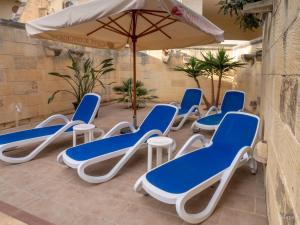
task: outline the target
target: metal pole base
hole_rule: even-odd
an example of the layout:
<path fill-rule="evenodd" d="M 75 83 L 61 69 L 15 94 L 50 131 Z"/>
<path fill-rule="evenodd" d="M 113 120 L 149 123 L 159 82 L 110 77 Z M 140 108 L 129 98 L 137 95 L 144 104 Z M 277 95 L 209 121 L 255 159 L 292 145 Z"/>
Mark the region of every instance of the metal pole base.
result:
<path fill-rule="evenodd" d="M 133 115 L 133 124 L 134 128 L 138 129 L 136 128 L 138 128 L 137 123 L 137 119 L 136 115 Z"/>

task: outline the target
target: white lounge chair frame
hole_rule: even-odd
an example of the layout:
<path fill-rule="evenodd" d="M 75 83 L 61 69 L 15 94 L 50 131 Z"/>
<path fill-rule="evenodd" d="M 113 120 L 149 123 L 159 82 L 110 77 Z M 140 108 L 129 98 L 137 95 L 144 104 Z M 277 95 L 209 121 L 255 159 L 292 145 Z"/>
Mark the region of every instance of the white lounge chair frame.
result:
<path fill-rule="evenodd" d="M 203 90 L 200 88 L 188 88 L 185 90 L 192 90 L 197 89 L 195 90 L 200 90 L 202 94 L 201 93 L 201 98 L 198 105 L 193 105 L 189 110 L 187 113 L 181 115 L 177 115 L 176 119 L 174 120 L 180 120 L 180 121 L 177 126 L 172 126 L 171 129 L 172 130 L 176 131 L 181 129 L 184 124 L 188 118 L 192 116 L 193 115 L 200 114 L 200 110 L 199 107 L 202 101 L 203 95 Z M 178 103 L 176 102 L 171 102 L 170 104 L 175 106 L 180 107 Z"/>
<path fill-rule="evenodd" d="M 176 117 L 178 110 L 176 106 L 165 104 L 157 104 L 160 105 L 165 105 L 175 107 L 176 111 L 173 118 L 165 132 L 163 133 L 159 130 L 152 130 L 144 134 L 135 145 L 128 148 L 122 149 L 84 161 L 80 162 L 76 161 L 72 159 L 66 155 L 66 150 L 59 154 L 57 158 L 57 161 L 62 164 L 65 164 L 70 167 L 76 169 L 78 174 L 80 178 L 89 183 L 101 183 L 106 182 L 112 179 L 136 152 L 140 149 L 146 147 L 145 141 L 154 135 L 161 135 L 166 136 L 169 132 L 172 125 Z M 123 156 L 114 166 L 110 171 L 105 174 L 100 176 L 96 176 L 88 175 L 84 170 L 91 165 L 98 163 L 105 160 L 117 157 L 123 155 Z M 136 132 L 139 130 L 134 128 L 132 124 L 128 122 L 121 122 L 116 125 L 108 132 L 100 139 L 102 139 L 111 137 L 123 128 L 129 127 L 132 132 Z M 150 114 L 153 109 L 148 113 Z M 144 120 L 147 118 L 146 116 Z"/>
<path fill-rule="evenodd" d="M 83 124 L 84 122 L 79 120 L 73 121 L 72 119 L 70 120 L 64 115 L 60 114 L 56 114 L 49 117 L 45 120 L 38 124 L 35 128 L 41 128 L 46 127 L 51 122 L 58 120 L 64 120 L 64 126 L 57 131 L 51 135 L 44 136 L 8 143 L 9 144 L 0 145 L 0 160 L 8 163 L 15 164 L 24 163 L 29 161 L 34 158 L 50 144 L 59 137 L 63 136 L 68 136 L 72 135 L 72 131 L 66 133 L 65 131 L 74 126 L 78 124 Z M 39 142 L 43 142 L 39 145 L 32 151 L 28 155 L 21 157 L 10 157 L 3 154 L 10 149 L 13 149 L 25 146 L 25 145 L 38 143 Z M 98 101 L 94 111 L 89 121 L 90 124 L 94 119 L 99 108 L 101 100 L 101 96 L 97 94 L 93 93 L 89 93 L 85 95 L 93 95 L 97 97 Z"/>
<path fill-rule="evenodd" d="M 199 118 L 195 121 L 194 121 L 191 127 L 191 129 L 201 129 L 205 130 L 212 131 L 217 129 L 219 125 L 209 125 L 201 124 L 197 123 L 197 120 L 201 118 Z M 221 111 L 218 107 L 214 106 L 211 106 L 204 116 L 202 118 L 206 117 L 213 114 L 214 111 L 216 113 L 214 114 L 221 113 Z M 242 109 L 237 112 L 241 112 L 244 111 L 245 101 L 245 93 L 244 91 L 236 90 L 228 90 L 224 93 L 224 97 L 225 97 L 226 93 L 229 92 L 236 92 L 243 93 L 244 95 L 244 100 L 243 104 Z M 222 102 L 221 106 L 223 103 L 224 98 L 223 99 Z"/>
<path fill-rule="evenodd" d="M 134 187 L 134 191 L 142 193 L 144 191 L 149 194 L 153 197 L 163 202 L 168 204 L 172 204 L 176 206 L 176 210 L 180 218 L 189 223 L 197 224 L 202 222 L 208 218 L 214 211 L 216 207 L 230 180 L 237 168 L 248 163 L 251 169 L 251 173 L 255 173 L 257 169 L 256 161 L 252 158 L 252 149 L 256 141 L 257 134 L 260 126 L 258 126 L 251 146 L 240 149 L 238 153 L 234 159 L 229 167 L 186 192 L 181 194 L 175 194 L 164 191 L 156 187 L 149 182 L 146 178 L 146 173 L 138 179 Z M 219 181 L 220 182 L 218 186 L 210 200 L 205 209 L 197 213 L 188 213 L 185 208 L 186 202 L 207 188 Z M 187 150 L 191 147 L 194 142 L 199 140 L 205 143 L 206 139 L 202 134 L 196 134 L 191 137 L 180 150 L 175 157 L 176 158 L 180 157 L 187 153 Z M 258 119 L 258 124 L 260 124 L 260 118 L 254 115 L 250 115 Z M 249 115 L 249 114 L 241 112 L 234 112 L 241 114 Z M 212 143 L 208 143 L 207 147 L 213 144 Z"/>

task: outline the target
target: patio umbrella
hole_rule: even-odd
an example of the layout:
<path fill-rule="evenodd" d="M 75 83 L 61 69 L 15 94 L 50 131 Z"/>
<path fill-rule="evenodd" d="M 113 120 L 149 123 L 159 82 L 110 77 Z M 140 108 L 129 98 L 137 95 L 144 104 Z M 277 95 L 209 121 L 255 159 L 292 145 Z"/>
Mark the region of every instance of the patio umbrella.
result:
<path fill-rule="evenodd" d="M 133 56 L 133 115 L 134 125 L 136 125 L 136 51 L 145 50 L 153 50 L 177 48 L 214 43 L 223 41 L 223 31 L 208 20 L 182 4 L 175 0 L 93 0 L 83 4 L 67 8 L 61 11 L 30 22 L 26 24 L 26 29 L 29 35 L 39 38 L 81 45 L 91 47 L 105 49 L 121 49 L 128 45 L 132 48 Z"/>

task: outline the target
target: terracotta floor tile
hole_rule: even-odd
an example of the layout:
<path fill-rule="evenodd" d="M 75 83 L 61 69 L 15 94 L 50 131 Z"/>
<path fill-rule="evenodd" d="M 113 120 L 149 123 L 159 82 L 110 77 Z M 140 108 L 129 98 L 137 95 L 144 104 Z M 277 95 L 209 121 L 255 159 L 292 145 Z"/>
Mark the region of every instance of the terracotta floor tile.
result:
<path fill-rule="evenodd" d="M 222 214 L 220 218 L 220 225 L 268 225 L 268 222 L 266 217 L 256 215 L 252 213 L 248 213 L 232 209 L 230 209 L 224 208 Z"/>
<path fill-rule="evenodd" d="M 115 222 L 120 225 L 147 225 L 151 224 L 160 225 L 164 225 L 168 224 L 177 225 L 182 224 L 182 220 L 181 220 L 177 217 L 160 211 L 155 209 L 150 209 L 148 208 L 135 205 L 131 205 Z"/>
<path fill-rule="evenodd" d="M 36 216 L 44 219 L 56 225 L 61 225 L 72 224 L 76 216 L 79 212 L 73 209 L 72 205 L 66 206 L 64 206 L 53 201 L 49 200 L 45 201 L 46 200 L 38 200 L 33 203 L 28 205 L 25 210 L 26 211 Z"/>
<path fill-rule="evenodd" d="M 220 204 L 221 207 L 223 207 L 241 210 L 254 213 L 255 205 L 255 198 L 251 197 L 250 196 L 236 193 L 235 192 L 225 191 L 219 204 Z"/>
<path fill-rule="evenodd" d="M 266 200 L 267 199 L 263 198 L 257 197 L 255 200 L 255 213 L 260 215 L 265 216 L 267 215 Z"/>
<path fill-rule="evenodd" d="M 10 225 L 28 225 L 14 218 L 0 212 L 0 220 L 1 224 Z"/>
<path fill-rule="evenodd" d="M 37 200 L 38 199 L 35 195 L 17 188 L 13 187 L 13 188 L 6 189 L 5 191 L 0 192 L 0 200 L 13 205 L 14 206 L 22 209 L 26 207 L 29 204 Z"/>
<path fill-rule="evenodd" d="M 178 216 L 174 206 L 163 203 L 149 196 L 145 196 L 134 192 L 133 186 L 138 178 L 147 171 L 147 153 L 145 149 L 137 152 L 114 179 L 102 184 L 88 184 L 79 178 L 76 170 L 57 164 L 56 159 L 58 153 L 71 146 L 71 138 L 64 138 L 52 144 L 36 159 L 24 164 L 12 165 L 0 162 L 0 199 L 43 219 L 58 225 L 127 225 L 144 224 L 167 225 L 186 224 Z M 264 193 L 263 173 L 261 166 L 256 176 L 252 175 L 247 167 L 241 167 L 235 174 L 216 211 L 203 225 L 266 225 Z M 130 111 L 115 104 L 107 107 L 101 107 L 100 116 L 94 123 L 107 131 L 118 122 L 125 120 L 131 121 Z M 192 212 L 198 212 L 205 207 L 214 188 L 209 188 L 187 203 L 187 211 Z M 170 132 L 170 136 L 176 140 L 177 152 L 193 133 L 190 128 L 192 121 L 189 121 L 182 130 L 175 132 Z M 93 174 L 100 174 L 112 168 L 118 159 L 114 159 L 94 166 L 87 170 Z M 19 155 L 24 154 L 34 147 L 29 146 L 23 150 L 9 153 Z M 139 110 L 138 120 L 142 120 L 149 108 Z"/>

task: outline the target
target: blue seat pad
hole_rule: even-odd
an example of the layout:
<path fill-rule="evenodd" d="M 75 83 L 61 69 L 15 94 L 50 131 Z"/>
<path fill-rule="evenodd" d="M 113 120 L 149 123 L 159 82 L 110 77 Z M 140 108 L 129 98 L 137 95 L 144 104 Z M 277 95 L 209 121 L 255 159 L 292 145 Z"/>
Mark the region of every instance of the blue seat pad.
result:
<path fill-rule="evenodd" d="M 139 132 L 125 134 L 111 137 L 88 143 L 80 145 L 75 147 L 69 148 L 66 152 L 67 155 L 74 160 L 81 161 L 83 161 L 96 157 L 110 153 L 123 149 L 130 147 L 131 147 L 143 136 L 144 132 L 138 131 Z"/>
<path fill-rule="evenodd" d="M 51 135 L 58 131 L 60 129 L 65 125 L 61 124 L 58 124 L 60 125 L 54 125 L 41 128 L 36 128 L 20 131 L 6 134 L 0 135 L 0 144 L 6 144 L 19 141 L 23 141 L 35 138 Z M 72 131 L 72 128 L 68 128 L 67 132 Z"/>
<path fill-rule="evenodd" d="M 92 142 L 74 147 L 67 150 L 66 153 L 71 159 L 78 161 L 83 161 L 117 151 L 126 148 L 131 147 L 137 143 L 143 135 L 152 130 L 159 130 L 163 133 L 165 132 L 173 118 L 176 113 L 176 108 L 171 106 L 163 105 L 156 105 L 146 118 L 139 128 L 139 130 L 133 133 L 125 134 L 111 137 Z"/>
<path fill-rule="evenodd" d="M 157 168 L 147 174 L 146 177 L 149 182 L 160 189 L 170 193 L 177 194 L 183 193 L 189 190 L 211 177 L 217 174 L 230 166 L 231 163 L 235 156 L 236 151 L 233 146 L 229 147 L 222 147 L 217 145 L 213 145 L 206 148 L 200 149 L 176 159 Z"/>
<path fill-rule="evenodd" d="M 160 167 L 149 172 L 146 177 L 150 183 L 167 192 L 177 194 L 183 193 L 198 185 L 229 167 L 239 150 L 244 147 L 251 146 L 257 130 L 258 124 L 258 119 L 251 116 L 239 114 L 227 114 L 215 133 L 212 139 L 212 146 L 197 150 L 167 163 Z"/>
<path fill-rule="evenodd" d="M 197 123 L 205 125 L 218 125 L 221 121 L 225 114 L 223 113 L 219 113 L 211 115 L 198 119 L 197 122 Z"/>

